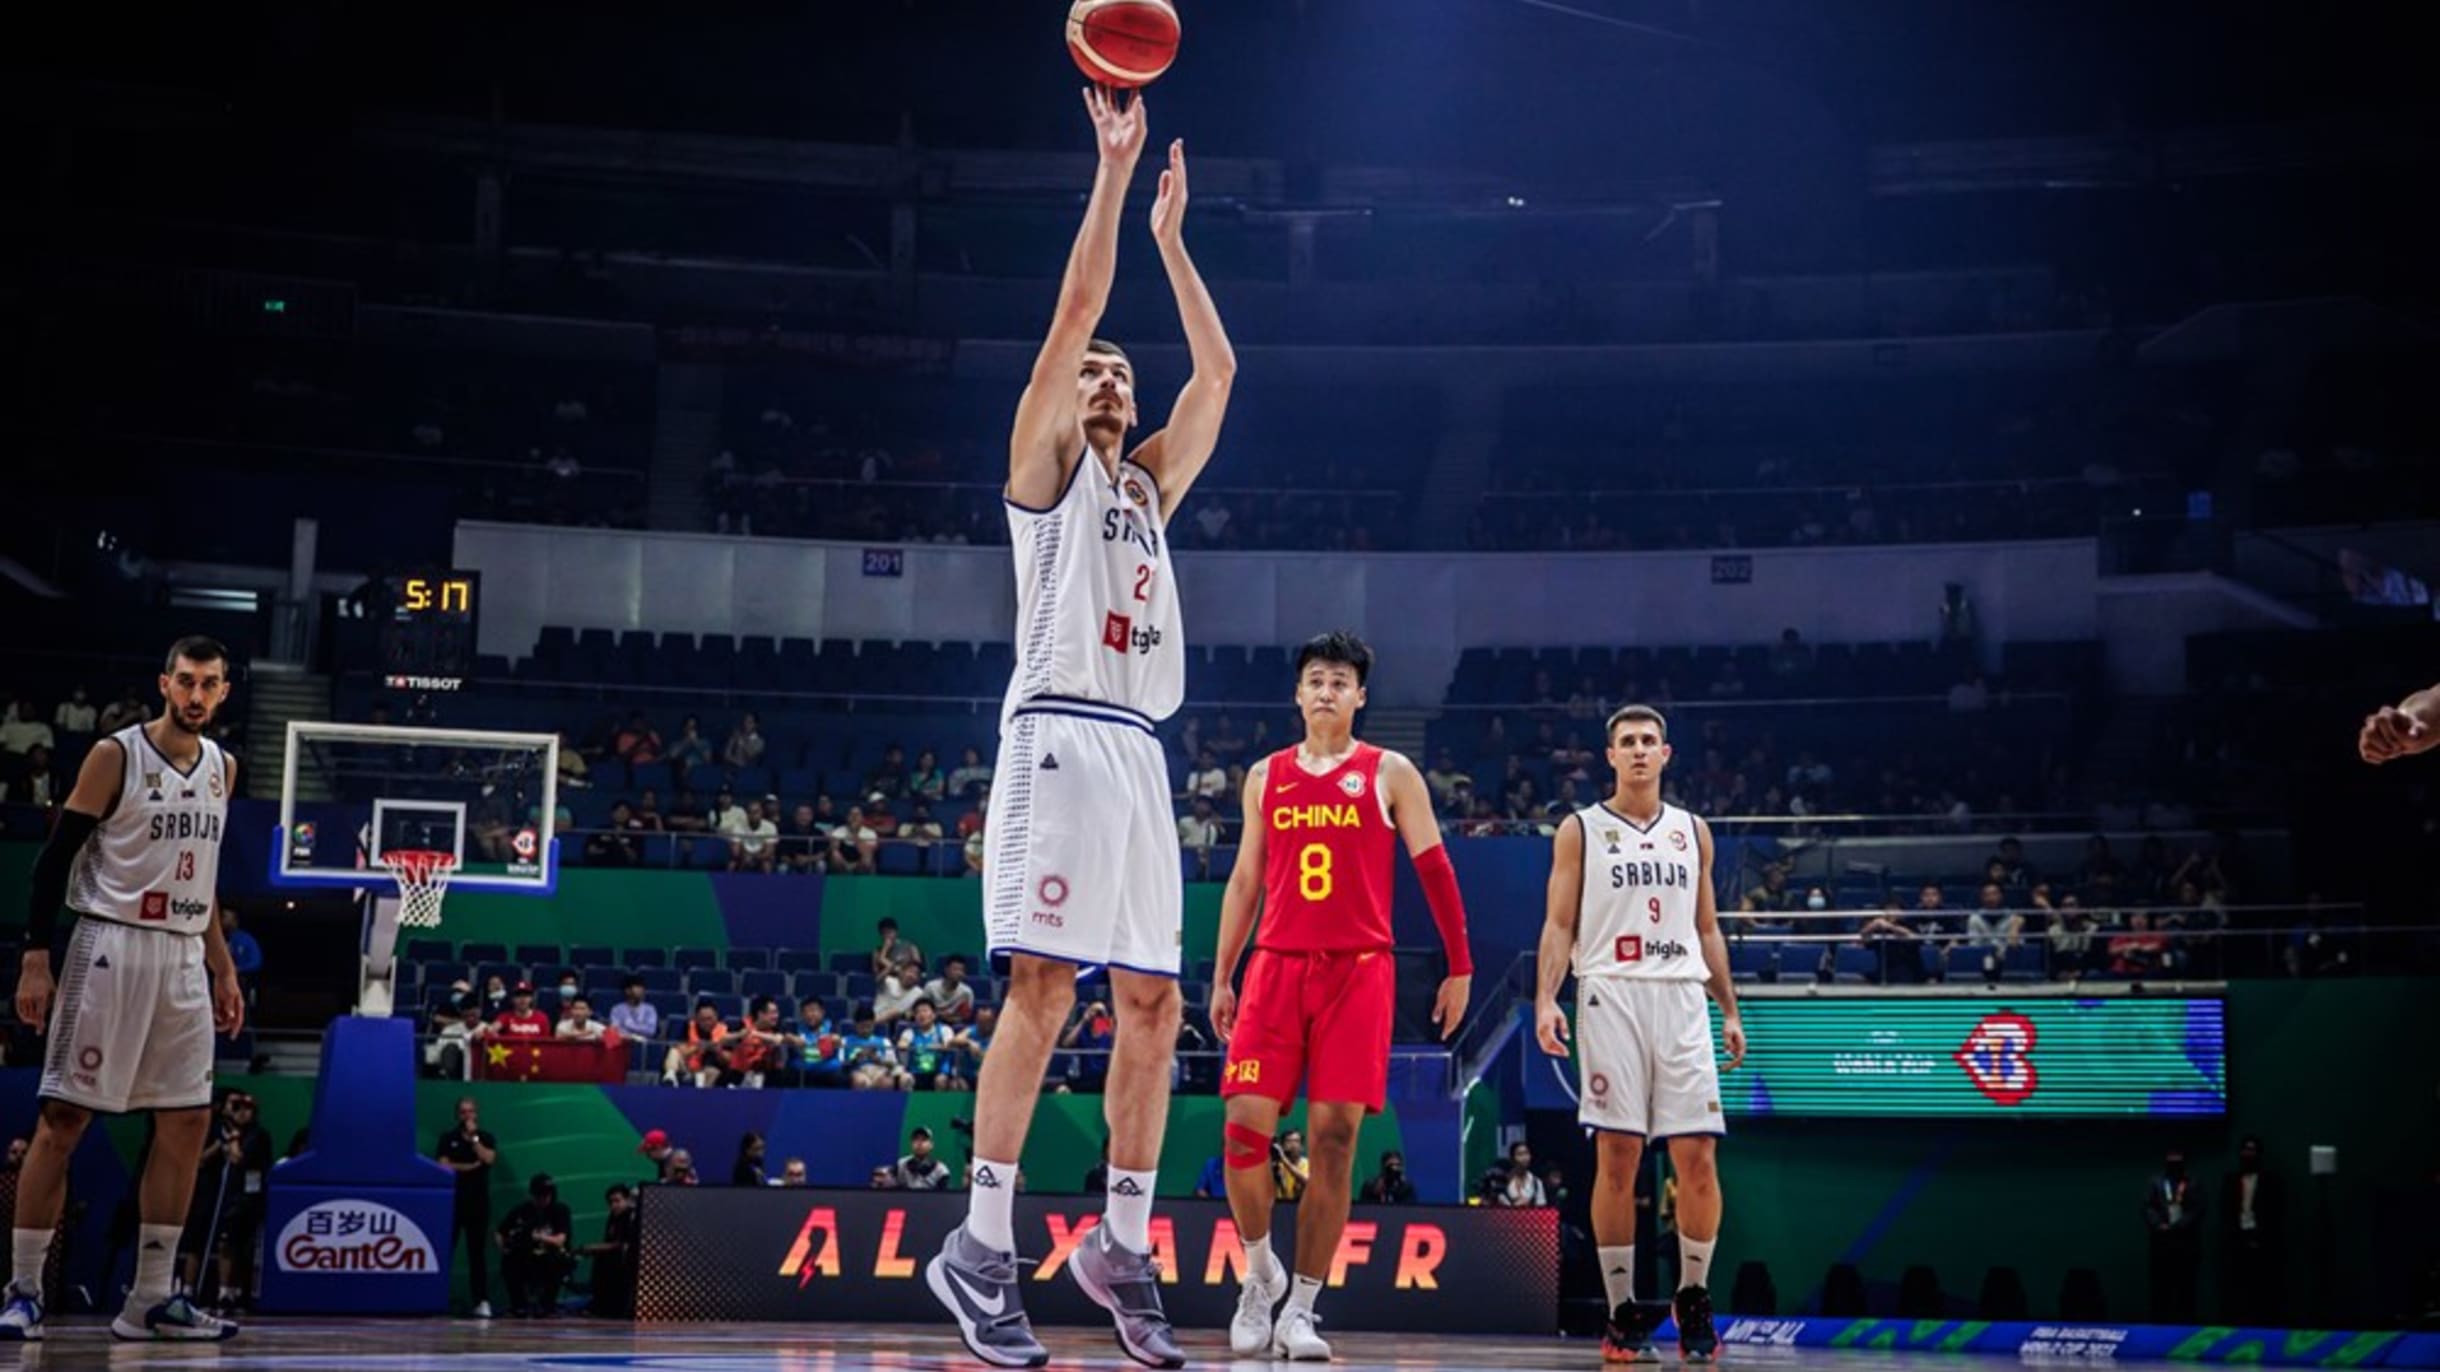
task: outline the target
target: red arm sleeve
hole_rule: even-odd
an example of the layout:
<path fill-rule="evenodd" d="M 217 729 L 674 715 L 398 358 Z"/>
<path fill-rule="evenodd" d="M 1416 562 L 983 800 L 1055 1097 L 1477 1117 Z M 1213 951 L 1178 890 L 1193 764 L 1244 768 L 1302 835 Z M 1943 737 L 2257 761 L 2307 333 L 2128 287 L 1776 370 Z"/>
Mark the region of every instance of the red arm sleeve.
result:
<path fill-rule="evenodd" d="M 1462 897 L 1446 847 L 1443 843 L 1415 856 L 1413 862 L 1431 913 L 1447 953 L 1450 976 L 1471 975 L 1473 968 Z"/>

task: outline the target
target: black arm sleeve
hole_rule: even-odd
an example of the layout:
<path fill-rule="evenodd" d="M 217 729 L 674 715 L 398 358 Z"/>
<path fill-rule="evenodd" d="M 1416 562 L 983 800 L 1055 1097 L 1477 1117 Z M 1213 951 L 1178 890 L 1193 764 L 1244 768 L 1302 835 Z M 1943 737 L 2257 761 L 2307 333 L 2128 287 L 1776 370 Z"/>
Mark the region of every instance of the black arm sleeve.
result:
<path fill-rule="evenodd" d="M 56 931 L 59 913 L 64 904 L 74 858 L 101 823 L 99 817 L 63 808 L 50 838 L 34 864 L 27 918 L 26 947 L 47 949 Z"/>

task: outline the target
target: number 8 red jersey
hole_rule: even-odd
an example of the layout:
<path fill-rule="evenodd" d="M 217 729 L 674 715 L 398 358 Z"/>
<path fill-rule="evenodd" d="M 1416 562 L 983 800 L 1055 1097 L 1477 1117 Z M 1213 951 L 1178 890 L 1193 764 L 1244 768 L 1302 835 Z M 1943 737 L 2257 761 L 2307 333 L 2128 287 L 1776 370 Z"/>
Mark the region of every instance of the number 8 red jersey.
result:
<path fill-rule="evenodd" d="M 1256 941 L 1259 948 L 1290 952 L 1389 950 L 1394 943 L 1391 918 L 1395 827 L 1388 818 L 1379 783 L 1382 749 L 1359 742 L 1345 761 L 1328 773 L 1314 775 L 1299 765 L 1295 746 L 1270 756 L 1259 811 L 1267 830 L 1263 912 Z"/>

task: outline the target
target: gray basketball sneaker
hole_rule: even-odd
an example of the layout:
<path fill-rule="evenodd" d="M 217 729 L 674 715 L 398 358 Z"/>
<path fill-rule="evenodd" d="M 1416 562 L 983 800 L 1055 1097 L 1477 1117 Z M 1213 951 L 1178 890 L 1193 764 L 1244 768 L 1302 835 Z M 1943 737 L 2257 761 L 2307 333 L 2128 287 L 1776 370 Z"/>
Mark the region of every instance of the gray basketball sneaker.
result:
<path fill-rule="evenodd" d="M 956 1320 L 964 1343 L 976 1358 L 1001 1367 L 1041 1367 L 1049 1361 L 1049 1350 L 1035 1337 L 1022 1307 L 1015 1255 L 989 1249 L 972 1238 L 962 1224 L 947 1237 L 941 1249 L 926 1265 L 926 1279 L 931 1291 Z"/>
<path fill-rule="evenodd" d="M 1108 1223 L 1103 1223 L 1078 1247 L 1068 1267 L 1086 1296 L 1113 1313 L 1119 1345 L 1131 1358 L 1150 1367 L 1169 1369 L 1183 1368 L 1186 1360 L 1160 1302 L 1158 1266 L 1148 1254 L 1137 1254 L 1114 1241 Z"/>

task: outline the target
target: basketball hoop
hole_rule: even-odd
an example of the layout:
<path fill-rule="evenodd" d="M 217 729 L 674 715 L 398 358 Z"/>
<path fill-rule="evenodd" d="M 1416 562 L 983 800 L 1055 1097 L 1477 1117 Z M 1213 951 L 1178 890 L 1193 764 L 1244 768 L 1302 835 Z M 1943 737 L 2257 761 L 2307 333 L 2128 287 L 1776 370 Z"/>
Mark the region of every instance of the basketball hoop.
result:
<path fill-rule="evenodd" d="M 385 850 L 379 861 L 397 881 L 401 899 L 398 922 L 401 928 L 433 928 L 440 926 L 442 906 L 449 878 L 458 860 L 448 852 L 417 849 Z"/>

